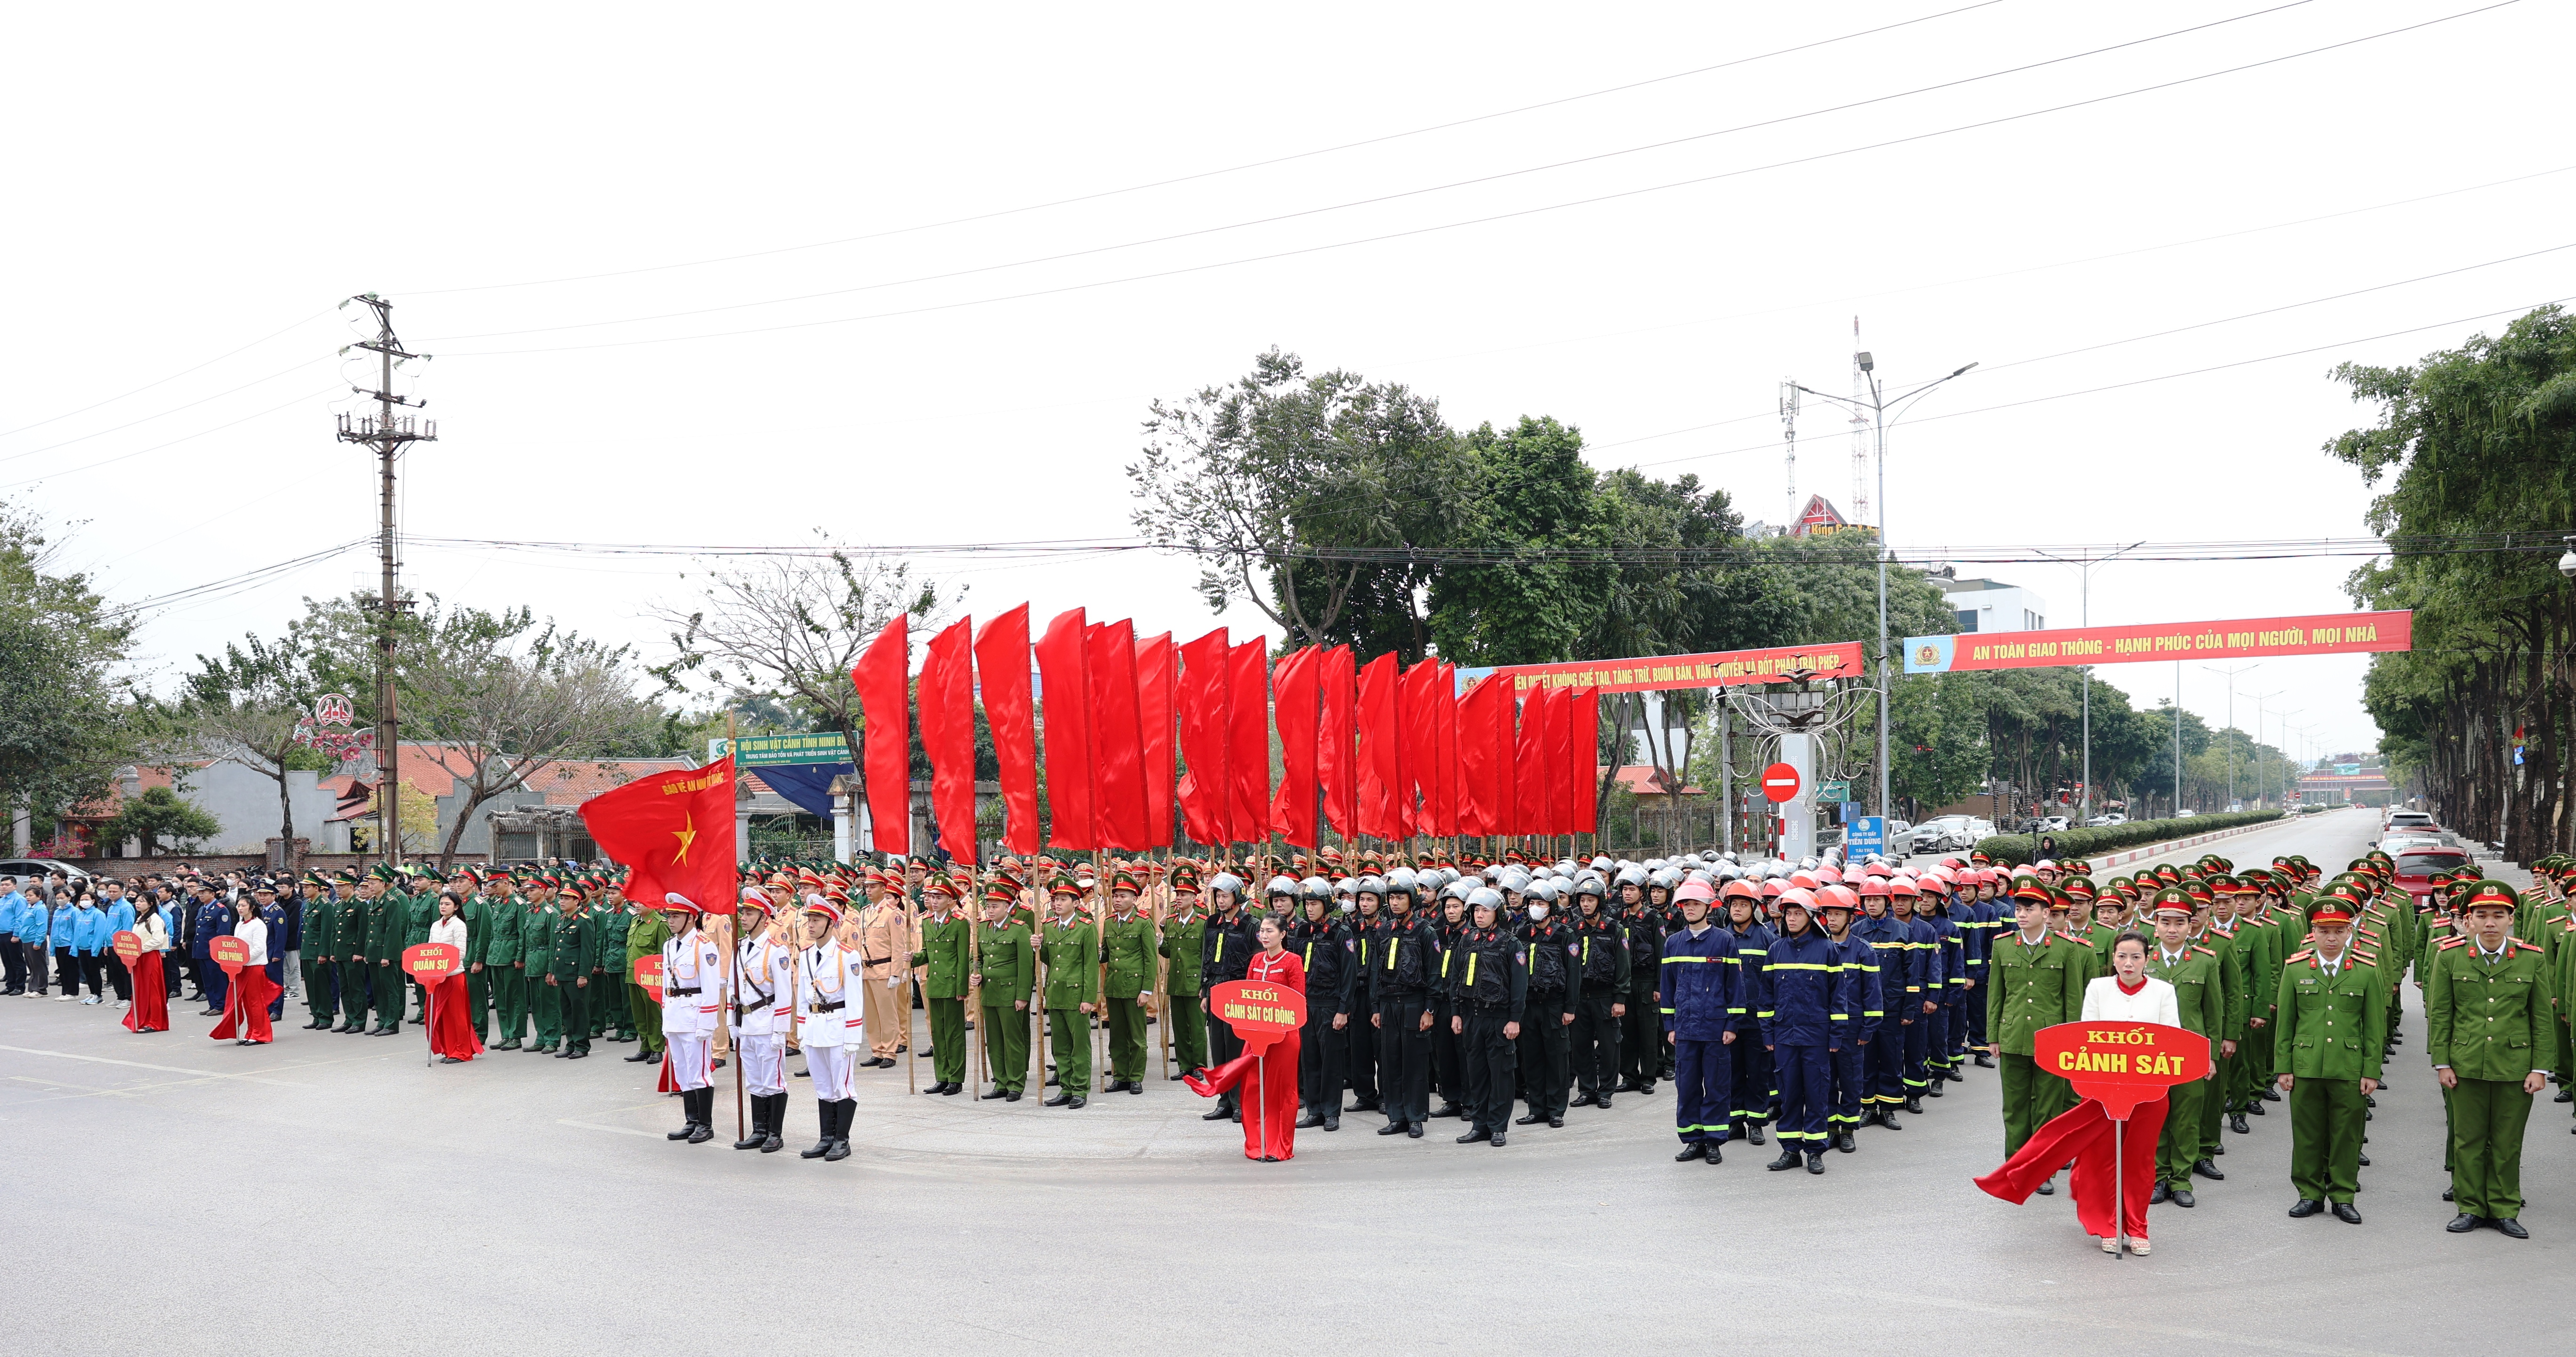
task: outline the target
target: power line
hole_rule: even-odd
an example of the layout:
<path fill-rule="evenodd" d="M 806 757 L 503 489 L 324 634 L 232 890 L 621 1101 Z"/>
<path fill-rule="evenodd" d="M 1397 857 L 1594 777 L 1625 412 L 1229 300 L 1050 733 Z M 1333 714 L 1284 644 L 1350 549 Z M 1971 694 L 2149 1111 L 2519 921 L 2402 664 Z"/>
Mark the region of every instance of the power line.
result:
<path fill-rule="evenodd" d="M 2404 34 L 2516 4 L 2521 0 L 2497 0 L 2490 4 L 2433 19 L 2275 57 L 2090 98 L 1841 149 L 1653 185 L 1467 219 L 1243 257 L 1001 295 L 855 315 L 683 335 L 506 350 L 450 351 L 448 357 L 507 356 L 642 346 L 783 332 L 898 318 L 1054 296 L 1268 262 L 1546 214 L 1834 159 L 2045 116 L 2241 73 Z"/>
<path fill-rule="evenodd" d="M 689 318 L 816 300 L 1022 268 L 1171 243 L 1491 183 L 1768 128 L 2026 72 L 2222 26 L 2308 4 L 2314 0 L 2291 0 L 2268 8 L 2129 41 L 1892 93 L 1619 149 L 1273 215 L 1105 245 L 835 289 L 676 311 L 519 329 L 442 336 L 435 342 L 448 343 Z"/>
<path fill-rule="evenodd" d="M 300 556 L 201 584 L 111 607 L 105 610 L 110 616 L 148 611 L 168 611 L 178 604 L 199 604 L 230 596 L 286 573 L 345 553 L 366 543 L 369 539 L 356 538 Z"/>
<path fill-rule="evenodd" d="M 0 462 L 10 462 L 125 430 L 267 383 L 329 359 L 330 355 L 321 355 L 300 362 L 229 389 L 114 426 L 60 441 L 56 443 L 0 456 Z"/>
<path fill-rule="evenodd" d="M 1950 17 L 1999 4 L 2003 0 L 1980 0 L 1973 4 L 1749 56 L 1564 97 L 1314 149 L 1112 189 L 834 239 L 681 262 L 546 279 L 439 289 L 411 289 L 412 295 L 432 295 L 554 285 L 729 263 L 852 244 L 991 220 L 1157 189 L 1329 155 L 1617 94 L 1850 41 Z"/>
<path fill-rule="evenodd" d="M 151 446 L 79 466 L 57 470 L 16 482 L 0 484 L 0 490 L 10 489 L 92 470 L 158 451 L 301 405 L 339 390 L 337 383 L 295 397 L 282 404 Z"/>
<path fill-rule="evenodd" d="M 80 408 L 0 432 L 0 438 L 9 437 L 103 407 L 166 384 L 268 342 L 329 314 L 326 309 L 303 318 L 270 334 L 158 380 Z"/>

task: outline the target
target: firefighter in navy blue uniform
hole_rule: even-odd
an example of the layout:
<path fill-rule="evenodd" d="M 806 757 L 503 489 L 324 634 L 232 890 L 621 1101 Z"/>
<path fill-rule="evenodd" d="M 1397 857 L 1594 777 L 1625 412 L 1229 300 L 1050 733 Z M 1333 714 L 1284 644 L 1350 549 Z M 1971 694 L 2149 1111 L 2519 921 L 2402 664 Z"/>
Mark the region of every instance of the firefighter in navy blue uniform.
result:
<path fill-rule="evenodd" d="M 1334 913 L 1328 894 L 1304 899 L 1302 917 L 1290 926 L 1282 947 L 1300 957 L 1306 980 L 1307 1017 L 1301 1032 L 1299 1063 L 1301 1114 L 1296 1129 L 1337 1130 L 1342 1108 L 1343 1046 L 1337 1033 L 1347 1030 L 1353 1017 L 1356 967 L 1348 929 Z"/>
<path fill-rule="evenodd" d="M 1871 1030 L 1862 1064 L 1864 1087 L 1860 1116 L 1863 1126 L 1874 1122 L 1889 1129 L 1903 1129 L 1895 1113 L 1905 1105 L 1904 1046 L 1913 1016 L 1919 1009 L 1920 981 L 1923 953 L 1911 948 L 1911 926 L 1889 914 L 1890 890 L 1884 879 L 1870 878 L 1859 890 L 1864 917 L 1853 926 L 1852 937 L 1871 948 L 1876 961 L 1882 1020 Z"/>
<path fill-rule="evenodd" d="M 1209 898 L 1216 913 L 1202 933 L 1202 1002 L 1213 1016 L 1212 995 L 1215 985 L 1245 979 L 1250 960 L 1259 948 L 1250 911 L 1243 907 L 1244 882 L 1227 873 L 1210 879 Z M 1242 1041 L 1233 1034 L 1230 1024 L 1219 1021 L 1209 1023 L 1210 1060 L 1219 1066 L 1242 1055 Z M 1203 1120 L 1240 1120 L 1238 1096 L 1231 1091 L 1220 1095 L 1214 1108 L 1202 1116 Z M 1275 894 L 1282 881 L 1274 881 L 1270 889 Z M 1288 893 L 1293 899 L 1293 882 Z"/>
<path fill-rule="evenodd" d="M 1467 929 L 1466 888 L 1463 883 L 1449 883 L 1438 901 L 1439 921 L 1434 930 L 1438 954 L 1432 966 L 1430 1001 L 1434 1020 L 1430 1035 L 1432 1070 L 1441 1105 L 1429 1114 L 1434 1118 L 1462 1116 L 1467 1095 L 1464 1038 L 1455 1031 L 1452 1020 L 1461 1014 L 1454 988 L 1453 965 L 1463 964 L 1459 943 Z"/>
<path fill-rule="evenodd" d="M 1839 1051 L 1856 1007 L 1851 1001 L 1849 978 L 1840 960 L 1842 949 L 1813 924 L 1814 898 L 1805 888 L 1791 887 L 1779 895 L 1783 933 L 1771 943 L 1765 968 L 1768 995 L 1758 1014 L 1764 1045 L 1771 1051 L 1782 1101 L 1776 1131 L 1781 1143 L 1781 1155 L 1767 1167 L 1775 1171 L 1797 1168 L 1802 1158 L 1809 1173 L 1822 1174 L 1831 1057 Z"/>
<path fill-rule="evenodd" d="M 1926 1062 L 1945 977 L 1941 971 L 1941 935 L 1925 921 L 1913 916 L 1919 892 L 1912 882 L 1899 878 L 1889 883 L 1891 915 L 1907 932 L 1909 953 L 1919 960 L 1919 967 L 1911 970 L 1908 989 L 1900 1009 L 1904 1016 L 1904 1064 L 1901 1076 L 1905 1111 L 1920 1114 L 1922 1098 L 1930 1086 Z"/>
<path fill-rule="evenodd" d="M 1626 1010 L 1620 1026 L 1618 1091 L 1652 1094 L 1661 1066 L 1659 967 L 1646 963 L 1660 955 L 1667 930 L 1666 915 L 1648 899 L 1648 891 L 1662 889 L 1649 883 L 1641 868 L 1624 870 L 1615 889 L 1619 923 L 1630 958 L 1630 981 L 1624 999 Z"/>
<path fill-rule="evenodd" d="M 1633 967 L 1624 927 L 1604 909 L 1607 886 L 1595 875 L 1585 875 L 1577 880 L 1574 928 L 1578 949 L 1575 968 L 1580 974 L 1581 999 L 1571 1034 L 1573 1069 L 1581 1092 L 1570 1105 L 1610 1108 L 1621 1062 L 1621 1024 L 1626 1014 Z"/>
<path fill-rule="evenodd" d="M 1379 1045 L 1382 1106 L 1389 1119 L 1378 1135 L 1406 1134 L 1420 1139 L 1429 1115 L 1428 1086 L 1430 1059 L 1429 1029 L 1435 1020 L 1429 998 L 1430 982 L 1435 977 L 1439 947 L 1437 931 L 1415 905 L 1414 886 L 1408 874 L 1400 887 L 1390 880 L 1384 884 L 1388 921 L 1378 954 L 1367 975 Z M 1361 882 L 1363 895 L 1380 878 L 1368 877 Z"/>
<path fill-rule="evenodd" d="M 1469 892 L 1469 927 L 1462 932 L 1450 959 L 1451 986 L 1458 1014 L 1453 1020 L 1453 1032 L 1463 1038 L 1468 1094 L 1465 1116 L 1471 1127 L 1456 1143 L 1487 1141 L 1498 1147 L 1506 1143 L 1516 1052 L 1528 990 L 1528 974 L 1525 947 L 1498 919 L 1503 900 L 1499 891 L 1485 886 Z"/>
<path fill-rule="evenodd" d="M 1722 1162 L 1721 1148 L 1730 1133 L 1729 1103 L 1733 1087 L 1730 1057 L 1739 1044 L 1734 1025 L 1750 1006 L 1743 999 L 1742 967 L 1734 932 L 1706 920 L 1712 894 L 1706 882 L 1685 882 L 1676 893 L 1682 925 L 1664 938 L 1658 969 L 1663 977 L 1658 983 L 1666 1000 L 1658 1013 L 1659 1024 L 1675 1055 L 1676 1131 L 1684 1144 L 1675 1161 Z"/>
<path fill-rule="evenodd" d="M 1353 999 L 1356 1006 L 1352 1023 L 1338 1034 L 1344 1053 L 1346 1083 L 1355 1096 L 1349 1111 L 1378 1111 L 1384 1107 L 1378 1073 L 1377 1027 L 1369 1021 L 1369 993 L 1363 981 L 1355 987 Z M 1389 930 L 1383 908 L 1382 883 L 1379 893 L 1360 894 L 1355 881 L 1344 880 L 1349 889 L 1339 893 L 1345 901 L 1356 900 L 1355 913 L 1345 916 L 1356 959 L 1355 975 L 1364 976 L 1372 963 L 1383 955 L 1383 940 Z M 1307 895 L 1321 888 L 1330 898 L 1335 886 L 1312 876 L 1299 885 Z"/>
<path fill-rule="evenodd" d="M 1728 913 L 1727 929 L 1734 937 L 1740 962 L 1739 998 L 1744 1011 L 1735 1015 L 1734 1028 L 1738 1037 L 1730 1062 L 1733 1086 L 1728 1116 L 1736 1135 L 1759 1147 L 1763 1142 L 1774 1079 L 1774 1059 L 1760 1038 L 1759 1008 L 1767 1005 L 1769 991 L 1768 954 L 1776 935 L 1756 918 L 1761 904 L 1759 889 L 1747 881 L 1729 881 L 1720 894 Z"/>
<path fill-rule="evenodd" d="M 1838 1022 L 1839 1049 L 1830 1053 L 1831 1095 L 1827 1118 L 1828 1141 L 1841 1153 L 1856 1152 L 1854 1133 L 1860 1123 L 1866 1088 L 1864 1080 L 1864 1056 L 1884 1016 L 1877 953 L 1868 940 L 1851 932 L 1859 898 L 1849 888 L 1834 884 L 1817 891 L 1820 925 L 1837 947 L 1842 973 L 1849 982 L 1851 1009 Z"/>
<path fill-rule="evenodd" d="M 1955 1073 L 1959 1058 L 1953 1051 L 1965 1034 L 1959 1016 L 1965 983 L 1963 946 L 1957 924 L 1947 916 L 1948 897 L 1935 881 L 1918 883 L 1917 921 L 1934 932 L 1943 981 L 1934 999 L 1939 1008 L 1926 1039 L 1926 1070 L 1929 1096 L 1943 1096 L 1943 1084 L 1963 1078 Z"/>
<path fill-rule="evenodd" d="M 1552 881 L 1532 883 L 1524 895 L 1527 918 L 1516 931 L 1524 946 L 1529 981 L 1519 1052 L 1527 1110 L 1514 1124 L 1561 1127 L 1568 1106 L 1571 1059 L 1570 1029 L 1580 1003 L 1582 980 L 1577 960 L 1580 948 L 1570 925 L 1555 913 L 1563 891 Z"/>
<path fill-rule="evenodd" d="M 1967 1047 L 1975 1065 L 1992 1068 L 1993 1062 L 1985 1052 L 1986 1044 L 1984 989 L 1989 958 L 2004 916 L 1991 899 L 1991 886 L 1970 883 L 1965 877 L 1955 878 L 1952 914 L 1966 932 L 1963 962 L 1968 983 L 1963 1009 Z"/>

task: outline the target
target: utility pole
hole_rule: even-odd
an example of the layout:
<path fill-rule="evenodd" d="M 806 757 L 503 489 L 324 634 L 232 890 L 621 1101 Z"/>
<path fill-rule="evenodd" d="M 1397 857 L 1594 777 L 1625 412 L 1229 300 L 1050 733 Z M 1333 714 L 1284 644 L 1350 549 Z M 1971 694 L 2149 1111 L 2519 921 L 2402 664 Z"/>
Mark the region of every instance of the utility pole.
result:
<path fill-rule="evenodd" d="M 2234 806 L 2237 799 L 2235 776 L 2236 750 L 2236 731 L 2233 725 L 2233 701 L 2236 694 L 2234 684 L 2238 676 L 2259 667 L 2259 663 L 2237 667 L 2233 670 L 2203 665 L 2204 669 L 2222 674 L 2228 678 L 2227 730 L 2228 804 Z"/>
<path fill-rule="evenodd" d="M 1785 496 L 1782 535 L 1787 535 L 1790 527 L 1797 521 L 1800 509 L 1797 497 L 1796 462 L 1796 422 L 1800 409 L 1799 389 L 1793 380 L 1784 378 L 1781 383 L 1779 399 L 1779 413 L 1783 424 L 1786 449 Z"/>
<path fill-rule="evenodd" d="M 2090 724 L 2089 711 L 2090 681 L 2094 666 L 2081 666 L 2082 686 L 2082 795 L 2078 816 L 2079 826 L 2089 823 L 2092 815 L 2093 780 L 2090 769 Z M 2099 558 L 2088 556 L 2074 563 L 2079 568 L 2080 626 L 2089 628 L 2089 572 L 2094 564 L 2106 563 L 2145 544 L 2141 540 L 2117 549 Z M 2064 558 L 2039 550 L 2039 555 L 2065 563 Z"/>
<path fill-rule="evenodd" d="M 2181 729 L 2183 664 L 2178 660 L 2176 664 L 2176 687 L 2172 715 L 2174 786 L 2173 813 L 2177 819 L 2182 809 L 2183 773 Z"/>
<path fill-rule="evenodd" d="M 370 446 L 379 460 L 379 548 L 381 576 L 378 611 L 377 819 L 382 858 L 389 865 L 401 862 L 395 661 L 399 611 L 406 606 L 397 594 L 396 464 L 407 444 L 436 440 L 436 423 L 394 414 L 395 406 L 418 408 L 426 405 L 393 393 L 392 371 L 397 362 L 422 357 L 404 351 L 390 323 L 391 303 L 369 292 L 343 301 L 364 305 L 376 315 L 378 333 L 351 346 L 380 355 L 379 386 L 373 391 L 353 386 L 352 392 L 377 401 L 380 410 L 373 416 L 339 415 L 338 440 Z"/>

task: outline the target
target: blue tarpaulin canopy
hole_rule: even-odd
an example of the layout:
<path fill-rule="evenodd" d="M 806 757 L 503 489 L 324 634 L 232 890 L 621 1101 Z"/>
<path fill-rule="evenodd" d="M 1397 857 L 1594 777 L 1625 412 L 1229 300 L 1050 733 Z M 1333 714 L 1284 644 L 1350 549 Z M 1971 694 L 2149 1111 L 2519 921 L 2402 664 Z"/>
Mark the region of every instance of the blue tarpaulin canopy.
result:
<path fill-rule="evenodd" d="M 845 762 L 823 764 L 764 766 L 749 769 L 750 774 L 777 794 L 808 813 L 829 822 L 833 812 L 830 786 L 834 779 L 851 776 L 855 771 L 853 763 Z"/>

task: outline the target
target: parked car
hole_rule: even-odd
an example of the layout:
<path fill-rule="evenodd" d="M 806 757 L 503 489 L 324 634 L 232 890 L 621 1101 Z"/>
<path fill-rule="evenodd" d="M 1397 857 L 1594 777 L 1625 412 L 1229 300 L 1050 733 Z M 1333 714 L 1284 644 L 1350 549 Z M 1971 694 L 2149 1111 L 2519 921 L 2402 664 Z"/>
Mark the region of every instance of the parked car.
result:
<path fill-rule="evenodd" d="M 2187 809 L 2181 809 L 2176 812 L 2175 818 L 2192 818 L 2198 815 L 2197 810 Z"/>
<path fill-rule="evenodd" d="M 0 874 L 23 879 L 32 876 L 42 876 L 58 870 L 64 872 L 75 884 L 86 880 L 93 874 L 77 865 L 50 859 L 19 858 L 0 860 Z"/>
<path fill-rule="evenodd" d="M 2103 827 L 2126 823 L 2127 818 L 2124 814 L 2116 812 L 2109 812 L 2092 817 L 2086 821 L 2087 827 Z"/>
<path fill-rule="evenodd" d="M 2475 871 L 2475 859 L 2465 847 L 2438 844 L 2417 844 L 2392 852 L 2396 884 L 2418 898 L 2431 893 L 2430 878 L 2437 873 L 2456 874 L 2464 870 Z"/>
<path fill-rule="evenodd" d="M 1916 851 L 1918 832 L 1910 822 L 1891 818 L 1885 825 L 1883 854 L 1893 860 L 1901 860 Z"/>
<path fill-rule="evenodd" d="M 2383 821 L 2383 830 L 2390 831 L 2405 829 L 2417 829 L 2430 830 L 2438 827 L 2436 819 L 2428 812 L 2404 809 L 2392 809 Z"/>
<path fill-rule="evenodd" d="M 2026 820 L 2018 832 L 2025 834 L 2050 834 L 2067 831 L 2071 825 L 2067 816 L 2047 816 Z"/>

